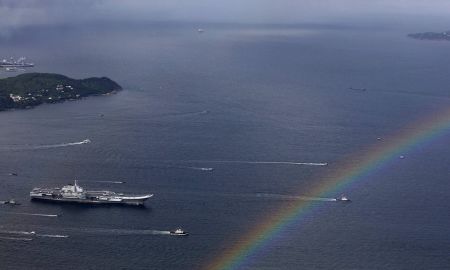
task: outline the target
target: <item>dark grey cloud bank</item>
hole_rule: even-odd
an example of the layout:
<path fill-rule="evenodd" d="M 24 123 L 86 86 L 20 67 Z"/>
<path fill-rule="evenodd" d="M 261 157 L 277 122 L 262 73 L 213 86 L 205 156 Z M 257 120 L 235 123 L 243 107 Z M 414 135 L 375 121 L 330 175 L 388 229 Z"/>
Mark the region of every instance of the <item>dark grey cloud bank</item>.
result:
<path fill-rule="evenodd" d="M 23 26 L 36 25 L 71 24 L 100 21 L 144 21 L 186 21 L 209 22 L 258 23 L 330 23 L 350 19 L 378 18 L 410 16 L 419 16 L 421 19 L 446 16 L 450 10 L 450 1 L 446 0 L 427 1 L 423 0 L 323 0 L 180 0 L 24 0 L 0 0 L 0 31 L 6 31 Z"/>

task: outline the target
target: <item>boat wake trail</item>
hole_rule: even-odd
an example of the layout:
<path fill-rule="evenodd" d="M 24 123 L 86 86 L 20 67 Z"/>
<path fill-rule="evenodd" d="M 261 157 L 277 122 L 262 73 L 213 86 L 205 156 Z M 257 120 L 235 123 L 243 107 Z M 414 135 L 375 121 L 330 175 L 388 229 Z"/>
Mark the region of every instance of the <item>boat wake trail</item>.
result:
<path fill-rule="evenodd" d="M 35 235 L 35 232 L 33 231 L 8 231 L 2 230 L 1 232 L 0 230 L 0 234 L 8 234 L 25 235 Z"/>
<path fill-rule="evenodd" d="M 78 142 L 63 143 L 59 144 L 47 145 L 41 145 L 32 147 L 32 149 L 36 150 L 43 149 L 47 149 L 64 147 L 81 145 L 91 143 L 91 140 L 89 139 L 85 139 L 85 140 Z"/>
<path fill-rule="evenodd" d="M 321 162 L 303 162 L 281 161 L 243 161 L 223 160 L 183 160 L 177 162 L 194 163 L 206 163 L 227 164 L 259 164 L 274 165 L 278 164 L 285 165 L 292 165 L 313 166 L 327 166 L 328 164 L 329 163 Z"/>
<path fill-rule="evenodd" d="M 184 112 L 176 113 L 167 114 L 167 116 L 189 116 L 204 115 L 209 113 L 209 110 L 203 110 L 201 111 Z"/>
<path fill-rule="evenodd" d="M 123 181 L 94 181 L 93 182 L 99 183 L 103 183 L 118 184 L 123 184 L 127 182 Z"/>
<path fill-rule="evenodd" d="M 258 193 L 254 196 L 261 198 L 277 199 L 286 200 L 296 200 L 315 201 L 333 202 L 337 201 L 336 198 L 326 198 L 318 197 L 298 196 L 288 195 L 276 194 L 262 193 Z"/>
<path fill-rule="evenodd" d="M 151 230 L 138 230 L 118 229 L 107 229 L 94 228 L 90 229 L 85 229 L 82 231 L 86 233 L 103 234 L 124 235 L 169 235 L 171 231 Z"/>
<path fill-rule="evenodd" d="M 156 235 L 169 234 L 170 232 L 155 230 L 135 230 L 117 229 L 113 229 L 109 230 L 111 233 L 119 235 Z"/>
<path fill-rule="evenodd" d="M 202 115 L 207 114 L 210 112 L 207 110 L 203 110 L 201 111 L 189 112 L 181 114 L 179 115 L 187 116 Z"/>
<path fill-rule="evenodd" d="M 203 167 L 189 166 L 171 165 L 162 164 L 160 165 L 151 165 L 151 167 L 161 169 L 177 169 L 192 170 L 201 171 L 210 172 L 214 170 L 214 168 L 210 167 Z"/>
<path fill-rule="evenodd" d="M 33 213 L 17 212 L 1 212 L 3 213 L 19 215 L 35 216 L 46 217 L 52 217 L 52 218 L 60 216 L 57 214 L 49 214 Z"/>
<path fill-rule="evenodd" d="M 0 231 L 0 234 L 11 235 L 24 235 L 40 237 L 55 238 L 66 238 L 70 237 L 68 235 L 50 234 L 39 234 L 34 231 L 8 231 L 2 230 L 4 231 Z M 17 238 L 19 237 L 7 237 L 10 238 Z M 25 238 L 18 238 L 20 239 L 24 239 Z M 1 235 L 0 237 L 2 237 Z"/>
<path fill-rule="evenodd" d="M 215 168 L 207 167 L 200 167 L 184 166 L 173 166 L 174 168 L 185 169 L 201 171 L 213 171 L 214 169 Z"/>
<path fill-rule="evenodd" d="M 56 148 L 66 147 L 82 145 L 91 143 L 91 139 L 85 139 L 85 140 L 77 142 L 62 143 L 58 144 L 38 145 L 20 145 L 2 146 L 0 147 L 0 151 L 12 151 L 17 150 L 15 151 L 22 150 L 42 150 Z"/>
<path fill-rule="evenodd" d="M 65 239 L 75 236 L 97 235 L 98 236 L 124 236 L 167 235 L 171 235 L 170 231 L 166 230 L 134 229 L 119 229 L 97 228 L 60 228 L 52 233 L 50 232 L 51 228 L 47 228 L 40 232 L 30 231 L 8 230 L 0 230 L 0 238 L 5 238 L 9 240 L 15 240 L 17 237 L 17 240 L 27 239 L 44 238 L 52 238 Z"/>
<path fill-rule="evenodd" d="M 14 237 L 6 237 L 0 236 L 0 240 L 6 240 L 21 241 L 30 241 L 34 240 L 32 238 L 28 238 Z"/>
<path fill-rule="evenodd" d="M 60 235 L 44 234 L 36 234 L 37 237 L 41 237 L 56 238 L 69 238 L 69 235 Z"/>

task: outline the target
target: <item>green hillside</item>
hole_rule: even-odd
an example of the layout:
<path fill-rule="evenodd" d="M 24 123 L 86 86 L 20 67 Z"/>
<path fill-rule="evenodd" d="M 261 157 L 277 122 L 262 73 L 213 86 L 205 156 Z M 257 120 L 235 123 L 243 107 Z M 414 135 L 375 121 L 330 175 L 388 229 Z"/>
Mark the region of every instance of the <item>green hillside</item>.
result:
<path fill-rule="evenodd" d="M 0 79 L 0 110 L 15 108 L 23 108 L 38 105 L 44 103 L 51 103 L 77 99 L 88 96 L 95 95 L 100 95 L 110 93 L 121 89 L 120 85 L 108 78 L 104 77 L 99 78 L 95 77 L 79 80 L 73 79 L 60 74 L 42 73 L 27 73 L 12 77 Z"/>

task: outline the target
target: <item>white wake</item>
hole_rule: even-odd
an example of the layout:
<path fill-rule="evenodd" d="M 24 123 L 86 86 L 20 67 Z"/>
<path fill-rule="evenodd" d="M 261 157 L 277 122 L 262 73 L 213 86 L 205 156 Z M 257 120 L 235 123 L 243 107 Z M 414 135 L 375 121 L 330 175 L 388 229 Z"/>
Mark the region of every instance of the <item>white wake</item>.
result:
<path fill-rule="evenodd" d="M 314 197 L 302 196 L 286 195 L 278 194 L 262 193 L 258 193 L 255 195 L 256 197 L 273 199 L 292 200 L 296 200 L 315 201 L 321 201 L 332 202 L 336 201 L 336 198 L 332 198 Z"/>
<path fill-rule="evenodd" d="M 57 144 L 42 145 L 34 146 L 33 149 L 47 149 L 64 147 L 82 145 L 91 143 L 91 140 L 89 139 L 85 139 L 85 140 L 77 142 L 73 142 Z"/>
<path fill-rule="evenodd" d="M 182 169 L 194 170 L 201 171 L 213 171 L 214 169 L 215 168 L 207 167 L 201 167 L 185 166 L 173 166 L 171 167 Z"/>
<path fill-rule="evenodd" d="M 34 231 L 23 231 L 5 230 L 0 230 L 0 234 L 19 235 L 23 235 L 40 237 L 55 238 L 66 238 L 70 237 L 68 235 L 52 234 L 41 234 L 37 233 Z"/>
<path fill-rule="evenodd" d="M 0 236 L 0 239 L 5 240 L 21 241 L 31 241 L 34 239 L 30 238 L 14 237 L 6 237 Z"/>
<path fill-rule="evenodd" d="M 123 235 L 166 235 L 170 234 L 170 231 L 154 230 L 148 230 L 128 229 L 111 229 L 93 228 L 90 228 L 86 229 L 81 229 L 82 232 L 87 233 L 102 234 Z"/>
<path fill-rule="evenodd" d="M 103 183 L 118 184 L 123 184 L 127 182 L 123 181 L 94 181 L 93 182 L 99 183 Z"/>
<path fill-rule="evenodd" d="M 199 171 L 210 172 L 214 170 L 214 168 L 210 167 L 205 167 L 189 166 L 185 166 L 169 164 L 154 164 L 149 166 L 160 169 L 177 169 L 192 170 Z M 174 161 L 169 161 L 172 162 Z"/>
<path fill-rule="evenodd" d="M 48 217 L 52 217 L 52 218 L 60 216 L 57 214 L 50 214 L 34 213 L 18 212 L 1 212 L 4 213 L 9 214 L 22 215 L 33 216 Z"/>
<path fill-rule="evenodd" d="M 89 139 L 84 139 L 84 140 L 76 142 L 61 143 L 57 144 L 36 145 L 29 144 L 27 145 L 18 145 L 0 146 L 0 151 L 9 151 L 30 150 L 43 150 L 48 149 L 65 147 L 76 146 L 87 144 L 93 142 Z"/>
<path fill-rule="evenodd" d="M 35 232 L 33 231 L 22 231 L 6 230 L 2 230 L 1 229 L 0 234 L 9 234 L 26 235 L 35 235 Z"/>
<path fill-rule="evenodd" d="M 253 161 L 231 160 L 181 160 L 177 162 L 181 162 L 202 163 L 206 163 L 227 164 L 227 163 L 234 164 L 265 164 L 270 165 L 270 164 L 274 165 L 278 164 L 285 165 L 292 165 L 313 166 L 326 166 L 329 164 L 325 162 L 304 162 L 282 161 Z"/>
<path fill-rule="evenodd" d="M 65 235 L 51 234 L 36 234 L 37 237 L 41 237 L 56 238 L 69 238 L 69 235 Z"/>
<path fill-rule="evenodd" d="M 188 116 L 203 115 L 207 114 L 211 111 L 207 110 L 203 110 L 201 111 L 197 111 L 187 112 L 173 113 L 165 115 L 167 116 L 180 116 L 178 117 L 184 116 Z"/>

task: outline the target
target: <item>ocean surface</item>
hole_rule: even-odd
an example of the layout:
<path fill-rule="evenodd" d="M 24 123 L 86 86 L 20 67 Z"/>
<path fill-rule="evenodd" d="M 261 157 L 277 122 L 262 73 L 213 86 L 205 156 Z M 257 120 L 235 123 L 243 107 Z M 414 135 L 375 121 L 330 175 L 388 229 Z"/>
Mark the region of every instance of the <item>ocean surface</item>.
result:
<path fill-rule="evenodd" d="M 415 29 L 392 28 L 334 27 L 307 25 L 282 26 L 161 24 L 147 25 L 109 25 L 24 28 L 1 38 L 0 56 L 26 56 L 37 65 L 31 71 L 60 73 L 73 77 L 108 76 L 123 86 L 124 90 L 114 95 L 86 98 L 82 100 L 42 106 L 27 110 L 0 112 L 0 200 L 16 199 L 21 206 L 0 205 L 0 270 L 43 269 L 205 269 L 231 247 L 286 205 L 318 194 L 307 194 L 311 187 L 317 185 L 344 160 L 357 162 L 360 157 L 378 143 L 382 147 L 383 139 L 412 127 L 450 106 L 450 43 L 408 39 L 405 35 Z M 330 200 L 316 201 L 314 209 L 309 215 L 281 232 L 279 241 L 270 242 L 236 269 L 448 269 L 450 262 L 450 191 L 449 187 L 450 135 L 449 131 L 444 135 L 405 152 L 404 159 L 394 159 L 385 167 L 327 196 Z M 105 189 L 134 193 L 154 193 L 145 208 L 127 207 L 92 207 L 29 202 L 28 193 L 34 187 L 56 187 L 70 183 L 75 179 L 87 189 Z M 171 237 L 165 232 L 180 226 L 191 233 L 188 237 Z M 331 200 L 343 193 L 350 197 L 353 203 L 343 204 Z M 328 163 L 327 167 L 264 162 Z M 1 77 L 17 74 L 2 72 Z M 92 143 L 78 144 L 88 138 Z M 200 26 L 205 33 L 196 32 Z"/>

